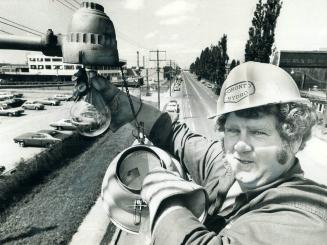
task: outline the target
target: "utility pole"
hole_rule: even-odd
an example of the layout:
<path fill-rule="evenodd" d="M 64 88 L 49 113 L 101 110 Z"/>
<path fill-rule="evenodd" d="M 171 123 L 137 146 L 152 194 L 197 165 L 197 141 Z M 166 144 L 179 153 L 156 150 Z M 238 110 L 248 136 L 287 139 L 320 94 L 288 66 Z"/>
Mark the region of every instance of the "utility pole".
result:
<path fill-rule="evenodd" d="M 137 69 L 139 69 L 139 51 L 137 51 Z"/>
<path fill-rule="evenodd" d="M 149 60 L 152 61 L 156 61 L 157 63 L 157 71 L 158 93 L 158 108 L 160 111 L 160 79 L 159 74 L 160 76 L 160 70 L 159 63 L 160 61 L 164 61 L 167 59 L 159 59 L 159 54 L 160 52 L 165 53 L 167 52 L 165 51 L 161 51 L 157 49 L 158 50 L 150 51 L 150 53 L 154 53 L 155 51 L 156 55 L 156 59 L 155 60 L 151 59 Z"/>
<path fill-rule="evenodd" d="M 172 60 L 170 60 L 170 78 L 169 83 L 170 81 L 169 85 L 170 83 L 169 87 L 170 95 L 171 98 L 171 81 L 173 77 L 173 71 L 172 64 Z"/>
<path fill-rule="evenodd" d="M 149 87 L 148 72 L 148 68 L 146 68 L 146 77 L 147 87 L 146 92 L 146 96 L 150 96 Z"/>

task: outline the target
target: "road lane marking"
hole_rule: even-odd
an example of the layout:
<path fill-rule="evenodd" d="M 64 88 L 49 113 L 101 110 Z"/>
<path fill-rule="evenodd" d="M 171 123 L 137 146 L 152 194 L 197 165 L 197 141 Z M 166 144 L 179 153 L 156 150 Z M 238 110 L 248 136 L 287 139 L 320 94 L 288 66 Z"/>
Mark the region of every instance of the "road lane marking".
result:
<path fill-rule="evenodd" d="M 204 106 L 202 107 L 204 107 L 206 111 L 208 116 L 211 115 L 212 115 L 216 112 L 211 112 L 211 110 L 209 111 L 207 107 L 207 103 L 208 104 L 205 100 L 197 90 L 193 84 L 192 83 L 191 81 L 190 83 L 189 83 L 197 95 L 203 103 Z"/>

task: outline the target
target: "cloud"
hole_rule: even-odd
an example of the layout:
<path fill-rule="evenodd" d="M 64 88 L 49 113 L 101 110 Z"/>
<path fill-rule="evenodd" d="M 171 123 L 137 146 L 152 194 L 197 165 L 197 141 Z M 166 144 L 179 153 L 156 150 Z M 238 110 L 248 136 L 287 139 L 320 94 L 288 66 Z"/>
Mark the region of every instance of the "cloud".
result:
<path fill-rule="evenodd" d="M 157 34 L 158 36 L 159 31 L 155 31 L 147 33 L 144 37 L 145 39 L 149 39 L 154 38 Z"/>
<path fill-rule="evenodd" d="M 195 10 L 196 6 L 196 4 L 187 2 L 183 0 L 178 0 L 176 1 L 175 1 L 166 5 L 160 9 L 155 12 L 155 15 L 162 17 L 174 16 L 179 15 L 185 15 L 185 14 L 194 10 Z"/>
<path fill-rule="evenodd" d="M 178 39 L 180 35 L 176 33 L 170 36 L 170 40 L 172 40 L 173 41 Z"/>
<path fill-rule="evenodd" d="M 161 21 L 160 20 L 160 24 L 165 25 L 174 25 L 179 24 L 184 22 L 188 19 L 190 19 L 186 16 L 179 16 L 177 17 L 172 17 L 165 19 Z"/>
<path fill-rule="evenodd" d="M 143 8 L 145 0 L 125 0 L 124 5 L 125 8 L 133 10 L 137 10 Z"/>

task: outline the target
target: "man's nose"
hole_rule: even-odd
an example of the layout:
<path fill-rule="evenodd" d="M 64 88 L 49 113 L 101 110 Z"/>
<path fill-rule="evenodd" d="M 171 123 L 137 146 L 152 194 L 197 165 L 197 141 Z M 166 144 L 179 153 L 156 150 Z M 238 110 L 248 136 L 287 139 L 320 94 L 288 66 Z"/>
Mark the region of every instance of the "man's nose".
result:
<path fill-rule="evenodd" d="M 234 150 L 238 152 L 239 153 L 244 153 L 252 151 L 252 147 L 249 143 L 244 140 L 239 140 L 234 146 Z"/>

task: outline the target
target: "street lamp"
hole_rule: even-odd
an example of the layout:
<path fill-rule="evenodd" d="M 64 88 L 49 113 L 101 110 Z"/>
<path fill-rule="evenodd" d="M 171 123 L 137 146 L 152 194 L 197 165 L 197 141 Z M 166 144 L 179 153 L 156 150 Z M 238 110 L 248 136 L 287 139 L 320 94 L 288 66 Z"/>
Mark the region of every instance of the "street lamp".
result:
<path fill-rule="evenodd" d="M 292 69 L 290 73 L 291 73 L 292 77 L 295 73 L 298 73 L 302 75 L 301 83 L 300 88 L 302 91 L 303 89 L 306 78 L 306 74 L 304 72 L 298 71 L 294 71 L 294 69 Z"/>

